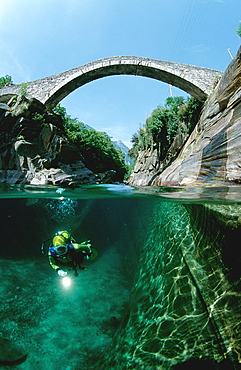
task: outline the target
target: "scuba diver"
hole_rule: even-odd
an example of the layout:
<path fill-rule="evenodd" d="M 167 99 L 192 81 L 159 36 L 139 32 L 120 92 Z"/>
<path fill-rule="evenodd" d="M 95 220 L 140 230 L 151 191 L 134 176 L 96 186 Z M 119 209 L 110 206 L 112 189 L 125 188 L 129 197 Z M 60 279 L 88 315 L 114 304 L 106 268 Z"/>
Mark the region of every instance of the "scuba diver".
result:
<path fill-rule="evenodd" d="M 83 270 L 87 268 L 81 265 L 84 259 L 90 259 L 92 260 L 97 257 L 97 251 L 91 246 L 90 241 L 86 241 L 78 244 L 67 231 L 58 231 L 55 235 L 49 248 L 48 254 L 49 262 L 52 268 L 57 272 L 59 276 L 63 276 L 67 275 L 66 270 L 74 270 L 74 275 L 78 276 L 77 268 Z"/>

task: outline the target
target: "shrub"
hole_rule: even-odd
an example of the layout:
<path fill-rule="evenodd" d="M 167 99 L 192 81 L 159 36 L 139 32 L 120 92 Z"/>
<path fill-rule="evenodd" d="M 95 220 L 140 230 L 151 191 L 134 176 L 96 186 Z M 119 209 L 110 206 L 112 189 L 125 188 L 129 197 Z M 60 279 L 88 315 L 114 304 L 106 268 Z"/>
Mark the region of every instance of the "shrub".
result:
<path fill-rule="evenodd" d="M 7 85 L 11 85 L 13 84 L 12 77 L 8 75 L 3 76 L 5 77 L 0 77 L 0 88 L 1 88 Z"/>
<path fill-rule="evenodd" d="M 198 120 L 202 105 L 196 98 L 192 97 L 186 100 L 182 97 L 170 97 L 166 99 L 165 107 L 158 106 L 147 119 L 144 126 L 135 134 L 133 135 L 132 140 L 133 145 L 128 154 L 136 159 L 139 151 L 150 148 L 156 148 L 160 159 L 164 159 L 168 149 L 172 143 L 176 135 L 181 133 L 190 134 Z"/>

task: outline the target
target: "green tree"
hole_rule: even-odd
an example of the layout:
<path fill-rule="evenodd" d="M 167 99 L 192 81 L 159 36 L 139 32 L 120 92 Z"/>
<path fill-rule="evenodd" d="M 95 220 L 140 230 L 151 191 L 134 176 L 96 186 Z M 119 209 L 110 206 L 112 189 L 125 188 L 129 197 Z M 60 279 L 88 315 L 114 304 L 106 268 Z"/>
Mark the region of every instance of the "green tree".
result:
<path fill-rule="evenodd" d="M 150 117 L 146 119 L 146 123 L 145 125 L 148 136 L 148 140 L 149 146 L 156 147 L 160 158 L 164 158 L 167 146 L 167 130 L 169 117 L 169 111 L 168 109 L 164 109 L 161 107 L 157 107 L 152 113 Z"/>
<path fill-rule="evenodd" d="M 173 111 L 173 112 L 177 114 L 180 107 L 183 106 L 183 105 L 185 101 L 184 97 L 169 97 L 166 99 L 165 106 L 165 107 Z"/>
<path fill-rule="evenodd" d="M 124 162 L 124 154 L 119 150 L 115 148 L 110 138 L 107 134 L 103 132 L 99 132 L 93 129 L 84 129 L 79 132 L 77 144 L 78 143 L 81 153 L 85 159 L 86 166 L 95 172 L 104 172 L 112 169 L 116 171 L 118 180 L 120 180 L 124 175 L 126 171 L 126 166 Z"/>
<path fill-rule="evenodd" d="M 0 88 L 4 87 L 4 86 L 13 84 L 12 77 L 8 75 L 3 76 L 5 77 L 0 77 Z"/>
<path fill-rule="evenodd" d="M 105 172 L 109 170 L 115 170 L 116 172 L 115 181 L 123 181 L 124 176 L 127 171 L 127 166 L 124 160 L 124 154 L 120 150 L 116 149 L 111 141 L 111 138 L 106 133 L 97 131 L 93 129 L 88 129 L 83 122 L 79 122 L 78 119 L 74 118 L 67 114 L 66 109 L 59 104 L 53 109 L 54 113 L 59 114 L 62 118 L 67 138 L 73 142 L 78 148 L 84 160 L 85 165 L 95 173 L 101 172 Z"/>
<path fill-rule="evenodd" d="M 79 122 L 77 118 L 73 118 L 69 115 L 68 115 L 65 107 L 61 106 L 61 104 L 57 104 L 53 109 L 53 112 L 58 115 L 60 115 L 63 121 L 64 128 L 67 130 L 68 134 L 70 134 L 74 132 L 78 132 L 80 128 L 84 127 L 84 123 L 80 122 Z"/>
<path fill-rule="evenodd" d="M 196 98 L 192 97 L 186 100 L 182 97 L 170 97 L 166 99 L 164 107 L 158 106 L 147 119 L 144 126 L 140 129 L 138 133 L 134 134 L 132 138 L 133 147 L 129 150 L 129 155 L 137 159 L 138 151 L 149 148 L 156 148 L 159 156 L 161 160 L 164 159 L 168 149 L 172 143 L 177 134 L 180 133 L 190 134 L 197 122 L 201 109 L 203 103 L 198 101 Z"/>
<path fill-rule="evenodd" d="M 241 24 L 240 22 L 237 32 L 237 33 L 241 38 Z"/>
<path fill-rule="evenodd" d="M 197 123 L 202 109 L 203 103 L 196 98 L 194 97 L 188 97 L 187 101 L 180 108 L 178 112 L 178 116 L 179 116 L 181 122 L 184 122 L 187 128 L 187 133 L 190 134 L 193 130 L 196 124 Z"/>
<path fill-rule="evenodd" d="M 133 134 L 131 139 L 131 143 L 133 144 L 131 148 L 129 149 L 128 154 L 131 158 L 137 158 L 138 155 L 138 151 L 142 148 L 139 148 L 139 141 L 140 133 L 139 135 L 140 129 L 139 132 Z"/>
<path fill-rule="evenodd" d="M 147 130 L 151 135 L 153 142 L 157 148 L 160 159 L 164 158 L 168 149 L 177 133 L 180 124 L 180 120 L 178 115 L 178 111 L 180 107 L 184 104 L 184 99 L 181 97 L 173 98 L 171 97 L 166 100 L 165 108 L 158 106 L 152 113 L 150 117 L 146 120 L 146 124 L 145 126 Z"/>

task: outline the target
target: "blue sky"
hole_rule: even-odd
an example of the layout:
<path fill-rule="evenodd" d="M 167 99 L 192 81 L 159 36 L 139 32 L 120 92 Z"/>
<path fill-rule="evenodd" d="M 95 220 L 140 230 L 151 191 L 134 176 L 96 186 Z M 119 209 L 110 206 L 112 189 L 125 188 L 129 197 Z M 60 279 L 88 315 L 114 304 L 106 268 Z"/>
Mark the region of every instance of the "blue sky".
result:
<path fill-rule="evenodd" d="M 227 68 L 231 60 L 230 52 L 234 57 L 240 45 L 240 37 L 236 34 L 241 18 L 241 0 L 0 0 L 0 76 L 11 75 L 16 84 L 41 78 L 71 69 L 101 58 L 120 55 L 133 55 L 195 65 L 223 71 Z M 104 131 L 115 140 L 121 140 L 130 147 L 131 136 L 144 124 L 146 119 L 158 105 L 163 105 L 170 94 L 170 85 L 149 78 L 133 76 L 111 76 L 91 82 L 76 90 L 61 102 L 70 115 L 100 131 Z M 174 96 L 186 96 L 185 92 L 174 88 L 172 92 Z"/>

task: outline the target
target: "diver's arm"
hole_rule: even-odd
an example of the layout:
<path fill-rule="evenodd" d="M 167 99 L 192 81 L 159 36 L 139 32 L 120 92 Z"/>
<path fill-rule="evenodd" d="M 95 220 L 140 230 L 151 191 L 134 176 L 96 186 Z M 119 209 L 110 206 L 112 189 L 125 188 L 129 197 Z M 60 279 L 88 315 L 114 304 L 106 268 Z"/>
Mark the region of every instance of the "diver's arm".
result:
<path fill-rule="evenodd" d="M 50 255 L 48 256 L 49 258 L 49 262 L 52 268 L 57 272 L 59 276 L 63 276 L 62 277 L 67 275 L 67 272 L 61 269 L 60 266 L 57 265 L 54 258 Z"/>
<path fill-rule="evenodd" d="M 74 243 L 73 244 L 74 250 L 77 252 L 83 252 L 88 255 L 92 253 L 91 245 L 88 243 L 87 245 L 86 242 L 84 242 L 80 244 Z"/>
<path fill-rule="evenodd" d="M 50 265 L 53 269 L 57 271 L 59 268 L 60 270 L 60 266 L 57 265 L 55 259 L 50 255 L 48 256 Z"/>

